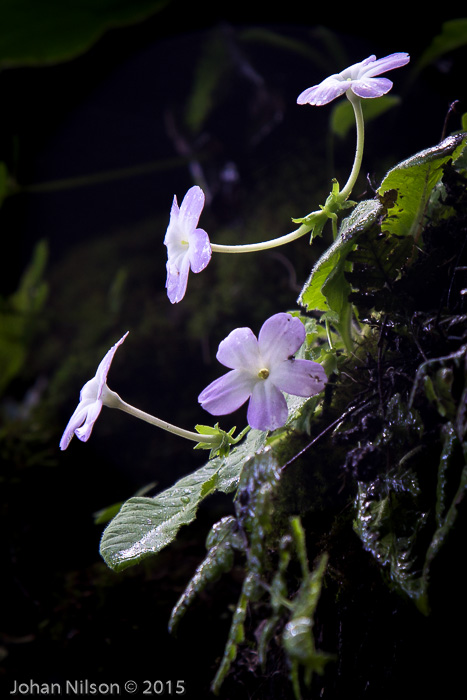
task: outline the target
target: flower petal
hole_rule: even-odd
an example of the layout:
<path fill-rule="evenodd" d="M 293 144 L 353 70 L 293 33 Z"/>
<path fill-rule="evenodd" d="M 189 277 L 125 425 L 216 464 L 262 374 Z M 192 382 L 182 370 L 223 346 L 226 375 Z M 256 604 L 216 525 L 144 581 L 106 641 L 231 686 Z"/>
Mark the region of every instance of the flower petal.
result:
<path fill-rule="evenodd" d="M 290 315 L 286 313 L 278 313 L 269 318 L 263 325 L 258 336 L 258 343 L 261 357 L 266 367 L 272 370 L 274 365 L 285 360 L 296 352 L 304 342 L 306 335 L 305 327 L 299 318 Z"/>
<path fill-rule="evenodd" d="M 283 395 L 269 379 L 259 381 L 255 386 L 249 404 L 247 415 L 248 424 L 254 429 L 265 430 L 274 430 L 285 425 L 288 415 L 288 410 L 287 403 Z"/>
<path fill-rule="evenodd" d="M 164 240 L 164 244 L 167 246 L 171 243 L 174 238 L 178 240 L 180 236 L 178 232 L 179 230 L 178 223 L 180 210 L 178 206 L 177 199 L 176 195 L 174 195 L 170 215 L 169 222 Z"/>
<path fill-rule="evenodd" d="M 75 430 L 75 434 L 81 441 L 86 442 L 89 438 L 91 434 L 94 424 L 98 417 L 101 411 L 102 407 L 102 401 L 98 400 L 91 404 L 88 408 L 86 419 L 83 425 Z"/>
<path fill-rule="evenodd" d="M 235 411 L 247 401 L 254 389 L 256 383 L 263 380 L 256 379 L 248 373 L 241 370 L 234 369 L 221 377 L 214 381 L 200 393 L 198 400 L 202 407 L 210 413 L 216 415 L 225 415 Z"/>
<path fill-rule="evenodd" d="M 357 95 L 362 98 L 376 98 L 385 94 L 391 90 L 393 84 L 389 79 L 383 78 L 364 78 L 358 80 L 352 81 L 351 90 Z"/>
<path fill-rule="evenodd" d="M 96 397 L 100 399 L 102 392 L 103 387 L 107 380 L 107 376 L 112 362 L 117 349 L 123 343 L 127 336 L 129 332 L 126 332 L 119 341 L 116 342 L 106 354 L 103 359 L 100 363 L 97 370 L 95 377 L 98 383 Z"/>
<path fill-rule="evenodd" d="M 179 209 L 175 195 L 172 206 L 169 223 L 163 243 L 167 246 L 167 273 L 166 288 L 169 299 L 173 304 L 181 301 L 185 295 L 190 267 L 195 272 L 199 272 L 205 268 L 210 260 L 212 252 L 208 235 L 204 230 L 196 228 L 205 202 L 205 196 L 203 190 L 197 185 L 188 190 Z"/>
<path fill-rule="evenodd" d="M 271 370 L 269 378 L 277 388 L 292 395 L 305 397 L 312 396 L 322 391 L 327 381 L 327 376 L 322 366 L 318 363 L 312 361 L 300 359 L 287 360 L 277 365 Z"/>
<path fill-rule="evenodd" d="M 376 60 L 364 68 L 360 73 L 359 78 L 377 76 L 390 70 L 392 70 L 405 65 L 410 62 L 410 57 L 408 53 L 402 52 L 397 52 L 377 60 Z"/>
<path fill-rule="evenodd" d="M 188 236 L 189 246 L 189 256 L 191 269 L 195 273 L 201 272 L 208 264 L 211 258 L 212 252 L 208 234 L 202 229 L 197 229 Z"/>
<path fill-rule="evenodd" d="M 81 440 L 86 441 L 90 435 L 95 421 L 100 413 L 102 406 L 102 401 L 101 397 L 107 378 L 108 372 L 117 348 L 123 343 L 129 333 L 127 331 L 118 342 L 114 344 L 104 357 L 100 363 L 97 370 L 96 375 L 83 386 L 80 392 L 80 400 L 67 425 L 60 441 L 60 450 L 66 450 L 74 434 Z"/>
<path fill-rule="evenodd" d="M 86 419 L 87 414 L 88 404 L 83 405 L 83 402 L 80 402 L 71 417 L 67 425 L 60 441 L 60 450 L 66 450 L 75 433 L 75 430 L 81 426 Z"/>
<path fill-rule="evenodd" d="M 216 357 L 219 362 L 228 368 L 249 371 L 256 375 L 261 367 L 261 361 L 257 339 L 251 329 L 243 327 L 235 329 L 220 343 Z"/>
<path fill-rule="evenodd" d="M 297 104 L 309 104 L 315 106 L 321 106 L 327 104 L 341 95 L 345 93 L 349 86 L 348 82 L 339 78 L 338 80 L 337 75 L 328 77 L 318 85 L 314 86 L 303 91 L 297 99 Z"/>
<path fill-rule="evenodd" d="M 409 54 L 400 52 L 378 59 L 373 55 L 344 69 L 340 73 L 331 75 L 319 84 L 302 92 L 297 99 L 297 104 L 309 104 L 318 106 L 326 104 L 343 94 L 350 88 L 356 95 L 366 98 L 374 98 L 385 94 L 391 89 L 392 85 L 391 81 L 373 83 L 370 79 L 383 73 L 407 64 L 410 60 Z"/>
<path fill-rule="evenodd" d="M 358 79 L 364 70 L 366 66 L 376 60 L 376 56 L 372 55 L 363 61 L 353 64 L 343 70 L 336 76 L 339 80 L 349 82 L 353 80 Z"/>
<path fill-rule="evenodd" d="M 167 265 L 167 276 L 166 285 L 168 298 L 172 304 L 177 303 L 183 299 L 186 291 L 190 266 L 188 247 L 186 253 L 178 258 L 176 266 L 172 261 L 168 260 Z"/>
<path fill-rule="evenodd" d="M 181 204 L 180 211 L 179 222 L 186 234 L 193 232 L 196 228 L 205 202 L 205 196 L 203 190 L 198 186 L 192 186 L 187 192 Z"/>

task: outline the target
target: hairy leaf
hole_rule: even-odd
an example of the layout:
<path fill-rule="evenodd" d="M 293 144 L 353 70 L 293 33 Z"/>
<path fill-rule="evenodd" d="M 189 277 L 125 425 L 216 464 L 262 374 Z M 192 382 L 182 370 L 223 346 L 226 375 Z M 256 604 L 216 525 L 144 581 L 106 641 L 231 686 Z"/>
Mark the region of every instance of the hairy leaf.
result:
<path fill-rule="evenodd" d="M 227 516 L 213 526 L 208 536 L 206 544 L 208 552 L 205 558 L 197 568 L 195 573 L 173 610 L 169 622 L 169 632 L 174 633 L 179 623 L 186 611 L 197 595 L 210 583 L 216 580 L 223 573 L 231 569 L 234 558 L 234 546 L 236 526 L 235 518 Z"/>
<path fill-rule="evenodd" d="M 228 457 L 212 459 L 205 465 L 193 473 L 182 478 L 171 487 L 153 498 L 137 497 L 129 499 L 122 507 L 119 513 L 109 524 L 103 534 L 100 547 L 100 553 L 109 567 L 117 571 L 140 562 L 144 558 L 157 553 L 175 538 L 181 526 L 191 523 L 195 519 L 199 503 L 209 495 L 217 491 L 229 494 L 236 488 L 241 471 L 246 460 L 260 450 L 266 438 L 266 433 L 252 429 L 243 443 L 233 449 Z"/>
<path fill-rule="evenodd" d="M 381 229 L 399 236 L 412 236 L 416 242 L 419 238 L 422 228 L 425 222 L 426 208 L 433 189 L 440 180 L 443 174 L 443 166 L 450 160 L 459 156 L 464 147 L 465 133 L 449 137 L 436 146 L 429 148 L 402 162 L 389 171 L 381 183 L 378 193 L 382 196 L 389 190 L 396 190 L 397 198 L 394 205 L 389 208 Z"/>
<path fill-rule="evenodd" d="M 241 474 L 236 502 L 236 516 L 238 525 L 248 538 L 248 545 L 245 550 L 247 558 L 246 573 L 241 592 L 233 617 L 229 634 L 221 662 L 212 684 L 213 693 L 217 694 L 230 668 L 232 661 L 236 658 L 238 645 L 244 640 L 245 633 L 244 626 L 248 603 L 258 597 L 260 577 L 265 574 L 266 562 L 269 555 L 265 540 L 273 528 L 271 516 L 273 512 L 272 499 L 275 490 L 279 483 L 280 473 L 276 458 L 272 449 L 268 447 L 264 452 L 253 457 L 247 462 Z"/>
<path fill-rule="evenodd" d="M 373 308 L 377 310 L 389 310 L 396 305 L 407 304 L 407 298 L 404 299 L 394 291 L 394 284 L 400 279 L 402 271 L 413 253 L 413 240 L 407 237 L 400 238 L 385 231 L 381 232 L 377 226 L 364 233 L 359 240 L 356 249 L 349 254 L 348 259 L 352 264 L 352 269 L 346 273 L 346 277 L 353 290 L 350 296 L 351 301 L 363 308 Z"/>
<path fill-rule="evenodd" d="M 382 208 L 380 203 L 376 200 L 367 200 L 357 205 L 350 215 L 342 221 L 338 236 L 332 245 L 328 248 L 315 265 L 308 280 L 305 284 L 299 297 L 298 302 L 309 310 L 319 310 L 326 311 L 330 309 L 337 312 L 341 310 L 343 300 L 348 294 L 350 290 L 343 274 L 347 257 L 361 233 L 374 223 Z"/>

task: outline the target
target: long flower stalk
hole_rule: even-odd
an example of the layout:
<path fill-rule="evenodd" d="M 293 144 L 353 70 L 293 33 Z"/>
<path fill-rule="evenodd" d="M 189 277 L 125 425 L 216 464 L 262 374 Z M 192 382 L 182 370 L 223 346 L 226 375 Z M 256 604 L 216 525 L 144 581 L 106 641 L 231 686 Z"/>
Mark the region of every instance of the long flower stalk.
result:
<path fill-rule="evenodd" d="M 103 404 L 111 408 L 115 408 L 157 427 L 183 438 L 196 442 L 214 443 L 219 441 L 219 435 L 201 434 L 186 430 L 162 420 L 131 405 L 126 402 L 115 392 L 111 390 L 106 386 L 102 395 Z"/>
<path fill-rule="evenodd" d="M 298 229 L 277 238 L 262 242 L 257 243 L 233 245 L 227 245 L 211 243 L 211 248 L 213 252 L 224 253 L 246 253 L 259 251 L 281 246 L 300 238 L 311 230 L 311 226 L 303 223 Z"/>
<path fill-rule="evenodd" d="M 364 146 L 364 123 L 361 99 L 350 90 L 346 94 L 353 108 L 356 121 L 356 131 L 357 137 L 355 154 L 353 166 L 347 182 L 339 194 L 339 196 L 343 202 L 348 199 L 356 182 L 361 168 Z"/>

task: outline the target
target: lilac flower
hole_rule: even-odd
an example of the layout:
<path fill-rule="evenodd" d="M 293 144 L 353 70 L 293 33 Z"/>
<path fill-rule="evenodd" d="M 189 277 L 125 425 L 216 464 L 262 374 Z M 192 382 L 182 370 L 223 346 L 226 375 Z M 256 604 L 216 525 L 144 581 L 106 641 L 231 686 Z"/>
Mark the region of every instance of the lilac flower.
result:
<path fill-rule="evenodd" d="M 184 297 L 190 268 L 195 273 L 202 271 L 209 263 L 211 256 L 211 247 L 208 235 L 203 229 L 196 228 L 205 202 L 205 198 L 202 188 L 193 185 L 186 194 L 179 209 L 176 196 L 174 196 L 169 223 L 164 241 L 168 252 L 166 288 L 169 300 L 173 303 L 178 303 Z"/>
<path fill-rule="evenodd" d="M 99 365 L 95 376 L 84 385 L 81 390 L 79 403 L 68 423 L 60 442 L 60 450 L 66 450 L 74 434 L 81 440 L 85 442 L 89 439 L 95 422 L 99 415 L 103 406 L 106 387 L 107 375 L 115 353 L 117 349 L 123 342 L 128 334 L 128 331 L 107 353 Z"/>
<path fill-rule="evenodd" d="M 318 106 L 324 105 L 350 90 L 360 98 L 374 98 L 382 96 L 391 90 L 393 84 L 389 79 L 374 77 L 391 70 L 406 65 L 410 60 L 408 53 L 395 53 L 380 59 L 376 60 L 376 56 L 372 55 L 366 59 L 347 68 L 341 72 L 330 76 L 317 85 L 307 89 L 301 93 L 297 99 L 297 104 L 308 104 Z"/>
<path fill-rule="evenodd" d="M 198 399 L 203 408 L 214 415 L 224 415 L 233 412 L 250 399 L 247 416 L 250 427 L 262 430 L 273 430 L 285 424 L 288 416 L 288 407 L 283 392 L 298 396 L 308 397 L 318 393 L 323 389 L 327 379 L 324 369 L 317 363 L 307 360 L 293 358 L 293 354 L 298 350 L 305 340 L 306 332 L 301 320 L 286 313 L 278 313 L 267 320 L 263 325 L 257 339 L 250 328 L 239 328 L 231 332 L 218 346 L 217 360 L 232 370 L 216 380 L 200 393 Z"/>

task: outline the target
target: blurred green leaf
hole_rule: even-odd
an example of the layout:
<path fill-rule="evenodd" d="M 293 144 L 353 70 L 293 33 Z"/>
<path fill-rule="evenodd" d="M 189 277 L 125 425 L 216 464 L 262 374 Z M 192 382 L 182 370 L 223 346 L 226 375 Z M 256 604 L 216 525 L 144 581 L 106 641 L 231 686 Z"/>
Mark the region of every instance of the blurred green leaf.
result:
<path fill-rule="evenodd" d="M 10 297 L 5 300 L 0 299 L 0 396 L 13 378 L 18 374 L 25 362 L 33 334 L 33 325 L 37 315 L 43 307 L 47 296 L 48 286 L 43 280 L 43 276 L 48 255 L 48 248 L 45 241 L 40 241 L 35 247 L 31 261 L 22 276 L 18 289 Z"/>
<path fill-rule="evenodd" d="M 242 41 L 262 44 L 302 56 L 318 67 L 325 74 L 331 73 L 335 70 L 340 70 L 340 66 L 347 64 L 347 57 L 337 34 L 323 26 L 317 26 L 312 28 L 306 41 L 272 29 L 259 26 L 250 26 L 241 30 L 239 34 Z"/>
<path fill-rule="evenodd" d="M 438 59 L 439 57 L 464 45 L 467 44 L 467 18 L 456 18 L 443 23 L 441 33 L 434 38 L 432 42 L 421 56 L 414 68 L 414 74 L 416 74 L 421 70 Z"/>
<path fill-rule="evenodd" d="M 0 67 L 29 66 L 54 63 L 70 59 L 88 50 L 108 29 L 141 21 L 166 6 L 169 0 L 65 0 L 0 0 Z"/>
<path fill-rule="evenodd" d="M 332 111 L 330 121 L 331 132 L 341 138 L 345 138 L 349 131 L 355 124 L 355 118 L 353 109 L 351 103 L 347 100 L 337 102 Z M 362 101 L 362 110 L 366 125 L 372 120 L 383 114 L 400 103 L 400 97 L 393 95 L 388 95 L 377 99 L 368 99 Z"/>
<path fill-rule="evenodd" d="M 192 132 L 197 133 L 201 128 L 215 105 L 215 99 L 223 83 L 223 79 L 230 66 L 230 61 L 225 41 L 220 33 L 214 32 L 204 43 L 200 59 L 196 67 L 193 82 L 186 109 L 185 121 Z"/>

